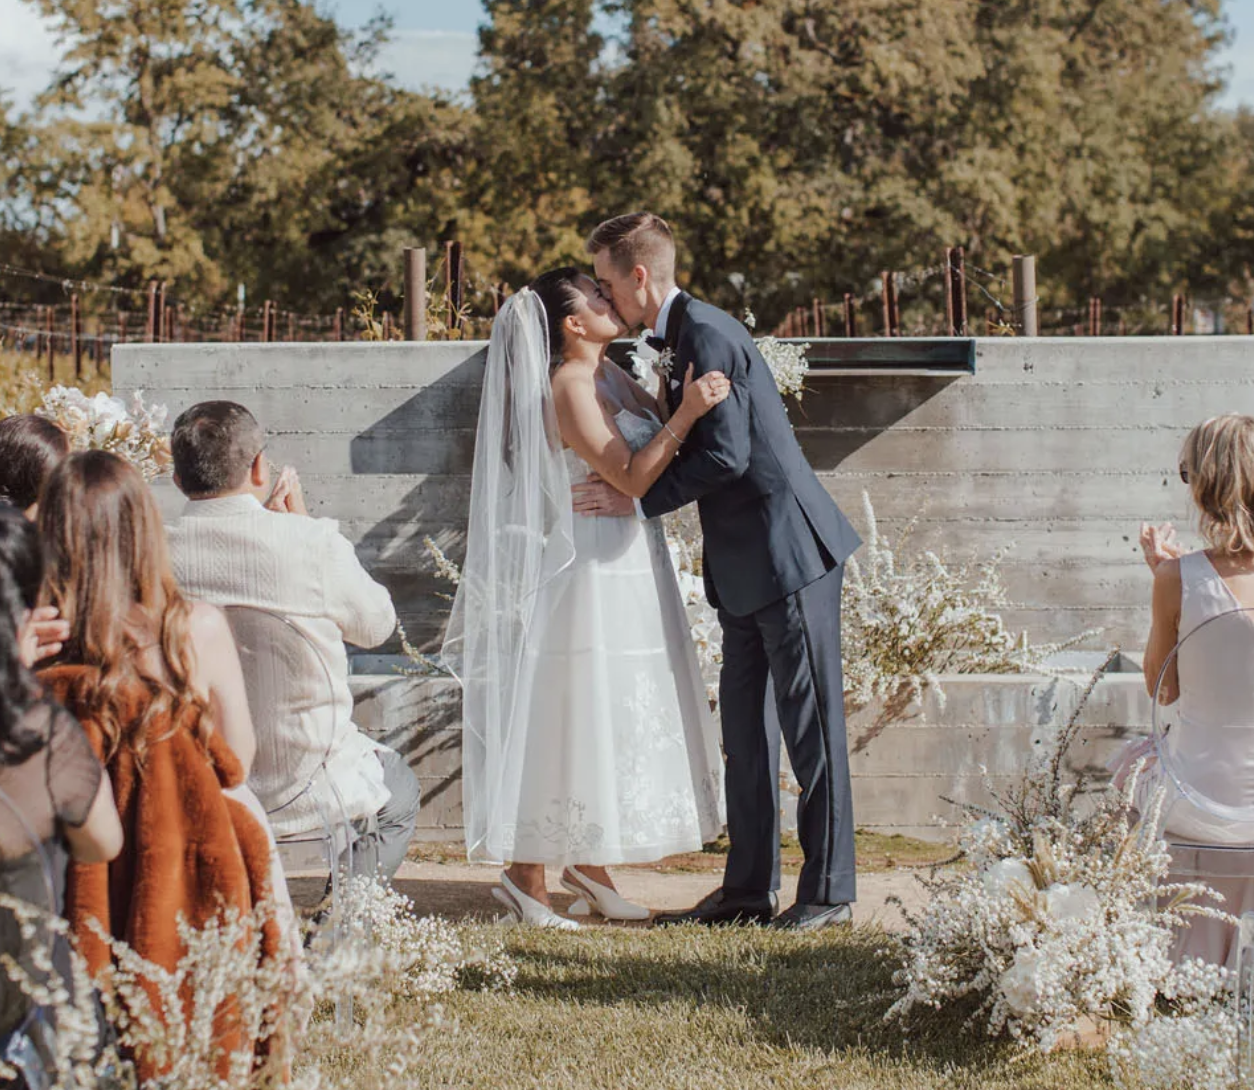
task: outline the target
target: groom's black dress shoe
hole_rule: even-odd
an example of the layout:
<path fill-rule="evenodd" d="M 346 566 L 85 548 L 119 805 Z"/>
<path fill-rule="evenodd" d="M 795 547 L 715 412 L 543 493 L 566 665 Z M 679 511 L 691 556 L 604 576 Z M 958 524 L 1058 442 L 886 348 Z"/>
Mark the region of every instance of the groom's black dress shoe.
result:
<path fill-rule="evenodd" d="M 846 903 L 832 905 L 820 904 L 805 904 L 797 903 L 770 922 L 769 926 L 775 929 L 798 931 L 816 931 L 836 926 L 848 925 L 852 923 L 852 914 L 850 906 Z"/>
<path fill-rule="evenodd" d="M 728 892 L 720 887 L 704 898 L 695 906 L 687 911 L 660 913 L 653 918 L 652 926 L 666 926 L 684 923 L 694 923 L 710 925 L 721 924 L 769 924 L 779 905 L 775 893 L 752 893 Z"/>

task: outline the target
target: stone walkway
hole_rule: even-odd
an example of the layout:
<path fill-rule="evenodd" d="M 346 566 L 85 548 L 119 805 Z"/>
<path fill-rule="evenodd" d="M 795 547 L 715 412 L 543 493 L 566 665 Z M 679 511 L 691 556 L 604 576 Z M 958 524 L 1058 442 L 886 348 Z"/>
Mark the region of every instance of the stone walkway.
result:
<path fill-rule="evenodd" d="M 455 918 L 495 919 L 504 911 L 489 893 L 499 874 L 495 868 L 456 862 L 405 862 L 397 876 L 396 888 L 411 898 L 419 912 Z M 628 899 L 660 911 L 690 907 L 718 884 L 718 873 L 664 873 L 645 867 L 620 867 L 613 870 L 618 890 Z M 897 907 L 886 903 L 889 897 L 898 897 L 914 912 L 924 904 L 927 894 L 916 880 L 917 871 L 899 869 L 859 875 L 859 900 L 855 908 L 855 922 L 876 922 L 894 931 L 904 925 Z M 558 871 L 549 870 L 549 887 L 553 905 L 564 912 L 575 899 L 558 884 Z M 787 907 L 794 900 L 797 877 L 785 875 L 780 893 L 781 907 Z M 317 884 L 325 880 L 296 878 L 292 882 L 299 901 L 305 883 Z"/>

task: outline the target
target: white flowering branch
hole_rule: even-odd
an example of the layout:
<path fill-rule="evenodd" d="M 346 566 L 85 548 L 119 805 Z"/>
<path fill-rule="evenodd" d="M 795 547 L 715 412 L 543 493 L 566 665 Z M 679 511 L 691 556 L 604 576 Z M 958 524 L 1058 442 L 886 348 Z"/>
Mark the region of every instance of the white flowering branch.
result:
<path fill-rule="evenodd" d="M 184 952 L 171 972 L 146 960 L 122 941 L 95 930 L 110 948 L 111 966 L 98 982 L 123 1052 L 142 1061 L 145 1090 L 349 1090 L 365 1085 L 408 1085 L 422 1075 L 422 1043 L 430 1028 L 445 1025 L 439 998 L 460 987 L 509 989 L 518 971 L 499 939 L 462 929 L 442 919 L 418 918 L 409 900 L 373 880 L 352 879 L 348 890 L 350 934 L 340 942 L 314 941 L 300 960 L 292 953 L 262 958 L 262 938 L 271 915 L 267 905 L 250 912 L 224 911 L 197 929 L 180 919 L 179 936 Z M 93 1064 L 99 1045 L 92 986 L 83 960 L 74 956 L 71 983 L 65 985 L 35 940 L 47 917 L 23 904 L 0 896 L 0 905 L 23 920 L 23 948 L 42 958 L 37 974 L 0 955 L 0 971 L 34 1002 L 55 1009 L 58 1053 L 57 1086 L 95 1086 Z M 352 999 L 355 1023 L 347 1037 L 335 1032 L 330 1019 L 334 1001 Z M 49 925 L 64 935 L 65 922 L 53 920 Z"/>

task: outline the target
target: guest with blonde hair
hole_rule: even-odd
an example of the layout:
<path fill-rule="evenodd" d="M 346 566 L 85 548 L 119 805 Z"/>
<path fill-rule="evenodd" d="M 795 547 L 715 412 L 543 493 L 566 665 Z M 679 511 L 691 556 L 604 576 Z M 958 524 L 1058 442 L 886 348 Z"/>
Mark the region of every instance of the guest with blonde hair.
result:
<path fill-rule="evenodd" d="M 90 969 L 97 975 L 110 964 L 109 949 L 91 928 L 91 920 L 155 964 L 172 971 L 185 950 L 177 932 L 180 916 L 197 928 L 225 910 L 247 911 L 279 890 L 272 888 L 272 844 L 257 802 L 239 796 L 256 748 L 239 661 L 227 622 L 218 608 L 185 600 L 172 575 L 160 516 L 150 489 L 132 466 L 109 452 L 91 451 L 70 456 L 54 470 L 44 488 L 39 520 L 49 556 L 45 597 L 60 610 L 71 630 L 56 664 L 40 673 L 44 686 L 80 720 L 108 773 L 127 834 L 124 849 L 112 863 L 72 864 L 67 891 L 67 915 Z M 280 928 L 270 923 L 263 944 L 266 957 L 278 957 Z M 232 1053 L 248 1043 L 232 1039 L 228 1023 L 223 1048 Z"/>
<path fill-rule="evenodd" d="M 1166 738 L 1174 764 L 1186 782 L 1209 799 L 1236 810 L 1254 806 L 1254 614 L 1237 618 L 1240 624 L 1208 622 L 1237 610 L 1254 609 L 1254 417 L 1230 414 L 1211 418 L 1194 428 L 1183 443 L 1179 463 L 1180 480 L 1187 486 L 1205 548 L 1185 553 L 1171 524 L 1142 527 L 1141 544 L 1154 577 L 1151 628 L 1143 663 L 1147 689 L 1164 705 L 1176 705 L 1177 721 Z M 1169 842 L 1254 847 L 1254 826 L 1223 819 L 1178 797 L 1169 783 L 1164 833 Z M 1219 964 L 1232 963 L 1236 952 L 1235 929 L 1221 921 L 1200 918 L 1179 935 L 1174 955 L 1200 957 Z M 1217 868 L 1199 877 L 1224 896 L 1223 911 L 1236 915 L 1254 908 L 1254 878 L 1227 870 L 1222 852 L 1206 852 L 1203 866 Z M 1152 769 L 1141 792 L 1143 800 L 1165 778 Z M 1189 880 L 1198 875 L 1195 867 L 1171 880 Z M 1124 773 L 1136 755 L 1130 752 L 1123 760 Z"/>

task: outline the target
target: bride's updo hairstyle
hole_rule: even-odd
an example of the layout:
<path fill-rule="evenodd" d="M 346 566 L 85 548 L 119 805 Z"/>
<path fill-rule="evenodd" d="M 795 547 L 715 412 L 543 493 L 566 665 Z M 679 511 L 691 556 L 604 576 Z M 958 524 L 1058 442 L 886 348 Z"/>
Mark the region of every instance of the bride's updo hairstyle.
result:
<path fill-rule="evenodd" d="M 1187 479 L 1193 500 L 1199 511 L 1200 532 L 1209 545 L 1221 553 L 1254 552 L 1254 417 L 1235 414 L 1228 414 L 1212 418 L 1195 427 L 1183 444 L 1180 459 L 1181 472 Z"/>
<path fill-rule="evenodd" d="M 550 270 L 537 278 L 528 286 L 539 298 L 545 309 L 549 351 L 549 367 L 550 373 L 562 364 L 565 344 L 564 319 L 576 313 L 583 296 L 577 285 L 577 281 L 587 275 L 573 265 Z"/>

